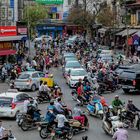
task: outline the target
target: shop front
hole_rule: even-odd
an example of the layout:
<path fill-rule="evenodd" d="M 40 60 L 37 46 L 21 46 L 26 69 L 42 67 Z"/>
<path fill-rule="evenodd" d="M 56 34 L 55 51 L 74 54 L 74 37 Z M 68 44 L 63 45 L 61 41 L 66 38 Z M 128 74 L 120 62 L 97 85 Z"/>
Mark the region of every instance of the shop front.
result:
<path fill-rule="evenodd" d="M 57 25 L 53 24 L 55 25 L 51 24 L 53 25 L 38 25 L 36 28 L 36 29 L 38 36 L 46 35 L 51 36 L 54 38 L 55 38 L 59 35 L 62 36 L 63 34 L 63 25 Z"/>
<path fill-rule="evenodd" d="M 27 34 L 25 35 L 26 34 L 22 35 L 18 35 L 17 28 L 18 30 L 17 26 L 0 26 L 0 63 L 2 64 L 8 60 L 8 57 L 12 56 L 16 54 L 19 48 L 19 45 L 24 42 L 25 42 L 27 38 Z"/>

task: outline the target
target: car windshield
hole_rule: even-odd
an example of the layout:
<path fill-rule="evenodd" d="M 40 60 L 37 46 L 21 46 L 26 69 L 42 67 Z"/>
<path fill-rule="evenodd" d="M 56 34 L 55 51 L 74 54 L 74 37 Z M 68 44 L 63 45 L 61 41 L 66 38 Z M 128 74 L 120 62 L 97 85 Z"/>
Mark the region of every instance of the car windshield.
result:
<path fill-rule="evenodd" d="M 67 61 L 72 60 L 76 60 L 76 58 L 74 57 L 66 57 L 65 61 L 66 60 Z"/>
<path fill-rule="evenodd" d="M 87 74 L 85 70 L 75 70 L 71 71 L 71 76 L 85 76 Z"/>
<path fill-rule="evenodd" d="M 134 79 L 136 76 L 135 72 L 129 71 L 124 71 L 123 73 L 122 71 L 121 77 L 126 78 Z"/>
<path fill-rule="evenodd" d="M 27 79 L 31 76 L 29 74 L 21 74 L 18 79 Z"/>
<path fill-rule="evenodd" d="M 71 63 L 66 63 L 66 68 L 72 68 L 81 67 L 80 63 L 78 62 L 69 62 Z"/>
<path fill-rule="evenodd" d="M 12 102 L 12 98 L 2 97 L 0 97 L 0 106 L 3 107 L 9 107 L 10 106 Z"/>

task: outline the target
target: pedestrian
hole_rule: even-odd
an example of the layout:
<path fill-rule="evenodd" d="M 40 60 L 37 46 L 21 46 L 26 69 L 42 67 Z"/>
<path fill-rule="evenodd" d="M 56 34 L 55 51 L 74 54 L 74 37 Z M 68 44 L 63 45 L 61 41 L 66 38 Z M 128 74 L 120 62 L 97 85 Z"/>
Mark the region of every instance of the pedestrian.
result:
<path fill-rule="evenodd" d="M 115 140 L 128 140 L 128 131 L 123 128 L 123 123 L 120 123 L 118 127 L 120 128 L 114 133 L 114 134 L 112 138 Z"/>

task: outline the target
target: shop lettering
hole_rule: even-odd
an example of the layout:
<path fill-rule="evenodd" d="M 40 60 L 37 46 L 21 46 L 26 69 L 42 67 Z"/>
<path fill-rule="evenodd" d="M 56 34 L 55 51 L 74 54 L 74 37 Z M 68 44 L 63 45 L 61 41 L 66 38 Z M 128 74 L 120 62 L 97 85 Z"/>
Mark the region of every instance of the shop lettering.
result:
<path fill-rule="evenodd" d="M 1 29 L 0 31 L 1 33 L 12 32 L 16 32 L 16 29 L 10 29 L 4 30 L 6 29 Z"/>
<path fill-rule="evenodd" d="M 9 42 L 3 42 L 5 43 L 0 43 L 0 50 L 7 50 L 12 49 L 12 44 Z"/>

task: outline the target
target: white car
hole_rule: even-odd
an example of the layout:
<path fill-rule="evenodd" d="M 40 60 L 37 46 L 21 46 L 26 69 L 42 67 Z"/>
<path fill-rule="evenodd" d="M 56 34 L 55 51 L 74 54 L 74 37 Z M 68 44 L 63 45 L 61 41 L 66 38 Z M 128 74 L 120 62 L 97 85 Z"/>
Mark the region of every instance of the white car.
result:
<path fill-rule="evenodd" d="M 7 90 L 9 91 L 0 94 L 0 117 L 6 117 L 15 118 L 19 112 L 23 112 L 24 110 L 24 101 L 30 98 L 31 98 L 27 93 L 21 92 L 16 91 L 18 90 L 12 89 Z"/>
<path fill-rule="evenodd" d="M 39 88 L 40 80 L 40 79 L 44 77 L 45 75 L 43 72 L 39 71 L 25 71 L 24 73 L 23 71 L 15 81 L 14 84 L 15 88 L 19 89 L 20 90 L 28 89 L 34 91 L 38 88 Z"/>
<path fill-rule="evenodd" d="M 34 39 L 34 42 L 42 42 L 42 41 L 44 38 L 46 42 L 52 41 L 53 40 L 51 36 L 43 35 L 42 36 Z"/>
<path fill-rule="evenodd" d="M 77 69 L 71 69 L 69 72 L 69 73 L 66 78 L 67 82 L 70 87 L 74 87 L 74 85 L 80 80 L 78 79 L 82 79 L 83 80 L 86 75 L 88 78 L 88 74 L 83 68 L 79 68 Z"/>

